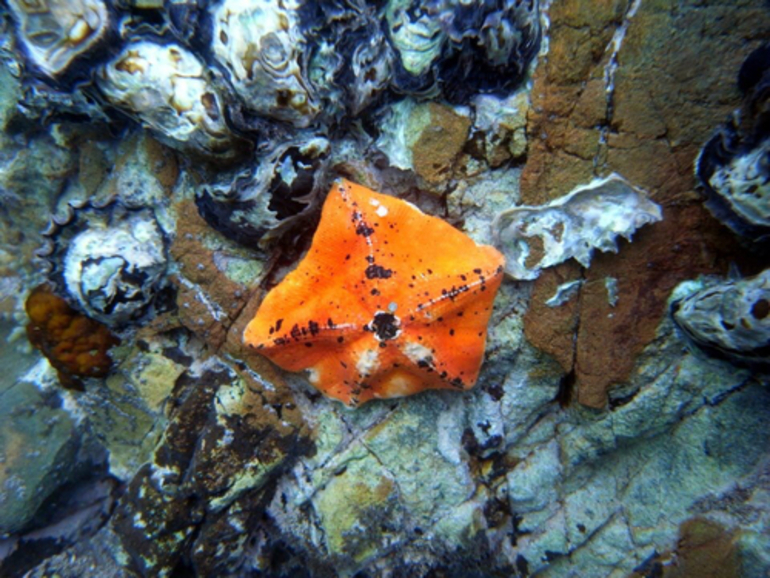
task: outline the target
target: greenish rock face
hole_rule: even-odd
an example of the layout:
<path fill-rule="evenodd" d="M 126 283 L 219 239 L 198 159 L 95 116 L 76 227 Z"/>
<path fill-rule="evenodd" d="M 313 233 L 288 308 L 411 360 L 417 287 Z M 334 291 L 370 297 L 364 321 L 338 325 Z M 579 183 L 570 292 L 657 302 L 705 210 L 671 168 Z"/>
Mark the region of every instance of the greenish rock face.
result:
<path fill-rule="evenodd" d="M 0 65 L 0 126 L 4 129 L 9 118 L 13 112 L 19 99 L 20 83 L 11 72 L 8 67 L 4 65 Z"/>
<path fill-rule="evenodd" d="M 81 443 L 81 433 L 74 419 L 61 406 L 63 401 L 55 389 L 42 390 L 28 378 L 12 379 L 3 382 L 0 392 L 0 536 L 20 531 L 35 515 L 39 507 L 60 485 L 69 480 L 75 471 L 76 456 Z M 38 360 L 33 372 L 45 373 L 44 362 Z"/>
<path fill-rule="evenodd" d="M 404 520 L 404 511 L 398 501 L 398 491 L 393 479 L 372 454 L 365 454 L 359 458 L 349 461 L 342 472 L 331 478 L 315 501 L 315 506 L 323 525 L 327 529 L 326 544 L 329 554 L 334 557 L 349 558 L 356 564 L 361 564 L 399 540 L 398 536 Z"/>
<path fill-rule="evenodd" d="M 471 496 L 474 486 L 468 467 L 461 458 L 461 445 L 462 429 L 459 420 L 463 412 L 462 407 L 425 396 L 402 406 L 387 419 L 368 432 L 364 443 L 387 471 L 391 472 L 397 482 L 405 508 L 409 513 L 413 525 L 423 529 L 430 528 L 436 520 L 442 518 Z"/>
<path fill-rule="evenodd" d="M 130 480 L 141 465 L 150 459 L 167 422 L 164 406 L 179 375 L 184 371 L 183 367 L 157 352 L 149 351 L 143 352 L 136 349 L 131 351 L 119 366 L 114 374 L 105 379 L 101 387 L 91 388 L 80 397 L 79 404 L 86 413 L 93 432 L 109 452 L 109 466 L 112 474 L 121 480 Z"/>

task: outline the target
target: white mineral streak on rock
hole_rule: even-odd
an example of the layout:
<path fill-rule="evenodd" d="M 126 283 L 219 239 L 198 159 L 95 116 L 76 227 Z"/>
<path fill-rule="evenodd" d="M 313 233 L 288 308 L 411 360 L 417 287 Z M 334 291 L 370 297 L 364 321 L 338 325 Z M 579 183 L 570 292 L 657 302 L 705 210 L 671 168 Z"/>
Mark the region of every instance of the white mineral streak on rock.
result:
<path fill-rule="evenodd" d="M 523 206 L 510 209 L 499 214 L 492 223 L 493 239 L 506 258 L 506 272 L 516 279 L 529 280 L 537 278 L 541 270 L 573 258 L 585 267 L 589 266 L 593 250 L 618 252 L 617 237 L 621 236 L 630 240 L 635 230 L 646 224 L 660 221 L 662 217 L 660 207 L 649 199 L 644 192 L 634 187 L 616 173 L 608 177 L 577 188 L 565 196 L 539 207 Z"/>
<path fill-rule="evenodd" d="M 595 169 L 602 164 L 602 154 L 605 149 L 606 141 L 614 111 L 615 76 L 619 65 L 618 56 L 631 21 L 641 5 L 641 0 L 633 0 L 628 8 L 621 25 L 617 27 L 610 42 L 605 49 L 605 54 L 610 53 L 604 72 L 604 78 L 606 105 L 605 122 L 600 128 L 599 146 L 593 160 Z"/>
<path fill-rule="evenodd" d="M 195 299 L 205 306 L 212 317 L 219 322 L 223 322 L 230 318 L 228 314 L 216 303 L 211 300 L 201 288 L 184 277 L 180 277 L 180 283 L 195 293 Z"/>
<path fill-rule="evenodd" d="M 576 280 L 566 282 L 558 286 L 553 296 L 546 301 L 545 305 L 549 307 L 557 307 L 566 303 L 575 295 L 584 282 L 581 278 Z"/>
<path fill-rule="evenodd" d="M 626 13 L 623 22 L 615 31 L 605 51 L 610 53 L 610 57 L 605 70 L 604 81 L 605 79 L 605 90 L 607 94 L 608 104 L 611 104 L 611 98 L 614 91 L 614 77 L 618 67 L 618 61 L 617 57 L 631 21 L 641 5 L 641 0 L 633 0 Z"/>
<path fill-rule="evenodd" d="M 607 293 L 608 305 L 614 308 L 617 304 L 619 299 L 618 288 L 618 282 L 616 278 L 612 277 L 605 277 L 604 282 Z"/>

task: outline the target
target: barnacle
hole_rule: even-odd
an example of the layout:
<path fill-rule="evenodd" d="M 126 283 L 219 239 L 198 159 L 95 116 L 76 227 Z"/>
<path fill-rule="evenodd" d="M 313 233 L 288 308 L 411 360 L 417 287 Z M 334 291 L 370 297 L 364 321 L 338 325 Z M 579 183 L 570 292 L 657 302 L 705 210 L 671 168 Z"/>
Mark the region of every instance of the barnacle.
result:
<path fill-rule="evenodd" d="M 28 2 L 16 0 L 9 0 L 8 4 L 16 21 L 20 39 L 30 61 L 47 76 L 54 77 L 63 73 L 72 65 L 73 61 L 92 50 L 108 33 L 112 21 L 106 3 L 100 0 L 41 0 L 37 2 Z"/>
<path fill-rule="evenodd" d="M 738 365 L 769 368 L 768 357 L 770 353 L 770 269 L 754 277 L 742 279 L 730 279 L 709 283 L 672 302 L 671 308 L 673 319 L 685 335 L 697 346 L 711 355 L 728 360 Z"/>
<path fill-rule="evenodd" d="M 213 12 L 212 50 L 215 57 L 229 73 L 230 80 L 235 90 L 249 109 L 271 118 L 288 122 L 298 127 L 307 127 L 320 111 L 317 100 L 305 75 L 306 71 L 302 58 L 306 42 L 299 18 L 299 3 L 294 0 L 281 1 L 267 0 L 244 2 L 237 0 L 225 0 Z"/>
<path fill-rule="evenodd" d="M 739 73 L 738 84 L 744 96 L 744 102 L 704 145 L 695 163 L 695 172 L 703 188 L 707 208 L 733 231 L 747 240 L 748 244 L 758 248 L 766 248 L 770 243 L 770 140 L 767 136 L 767 127 L 770 122 L 768 103 L 770 96 L 770 45 L 764 45 L 747 57 Z"/>
<path fill-rule="evenodd" d="M 237 156 L 246 145 L 232 133 L 226 123 L 222 98 L 207 78 L 203 62 L 187 49 L 177 44 L 162 44 L 146 40 L 131 42 L 113 59 L 98 70 L 96 77 L 97 85 L 108 101 L 139 121 L 170 146 L 206 156 L 221 159 L 230 159 Z"/>
<path fill-rule="evenodd" d="M 48 260 L 51 268 L 51 277 L 62 291 L 66 291 L 74 305 L 90 317 L 110 326 L 117 327 L 140 320 L 153 312 L 157 297 L 166 289 L 167 252 L 165 237 L 151 211 L 147 209 L 127 209 L 116 201 L 100 208 L 88 205 L 77 209 L 70 207 L 71 215 L 61 222 L 53 221 L 47 235 L 49 242 L 40 255 Z"/>
<path fill-rule="evenodd" d="M 201 215 L 212 227 L 227 237 L 247 246 L 263 244 L 277 237 L 297 220 L 307 216 L 316 207 L 324 182 L 322 178 L 330 151 L 330 143 L 320 136 L 301 142 L 290 142 L 282 144 L 265 156 L 256 167 L 239 172 L 235 175 L 223 173 L 220 180 L 203 185 L 196 196 L 196 204 Z"/>

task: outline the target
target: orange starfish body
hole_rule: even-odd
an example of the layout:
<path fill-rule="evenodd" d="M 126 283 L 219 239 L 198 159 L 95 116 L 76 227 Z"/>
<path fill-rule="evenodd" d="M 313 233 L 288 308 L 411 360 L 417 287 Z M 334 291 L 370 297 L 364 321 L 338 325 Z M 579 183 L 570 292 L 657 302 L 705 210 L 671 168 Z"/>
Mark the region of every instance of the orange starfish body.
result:
<path fill-rule="evenodd" d="M 487 327 L 495 295 L 503 277 L 504 257 L 491 246 L 478 246 L 473 240 L 440 219 L 425 214 L 411 204 L 340 179 L 333 186 L 324 205 L 319 225 L 305 259 L 277 286 L 268 294 L 244 332 L 244 341 L 283 368 L 292 371 L 308 370 L 310 382 L 325 394 L 353 406 L 375 399 L 412 395 L 426 389 L 443 388 L 465 390 L 475 385 L 483 358 Z"/>

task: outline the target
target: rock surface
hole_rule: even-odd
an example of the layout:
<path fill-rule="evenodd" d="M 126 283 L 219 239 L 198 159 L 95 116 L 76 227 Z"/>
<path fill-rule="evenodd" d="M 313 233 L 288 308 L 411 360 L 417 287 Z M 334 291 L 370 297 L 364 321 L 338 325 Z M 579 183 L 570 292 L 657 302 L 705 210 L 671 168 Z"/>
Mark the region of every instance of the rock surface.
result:
<path fill-rule="evenodd" d="M 482 372 L 475 388 L 467 392 L 434 391 L 351 409 L 325 398 L 300 374 L 285 373 L 243 345 L 242 334 L 268 289 L 280 280 L 310 242 L 312 213 L 263 246 L 234 240 L 211 228 L 196 202 L 201 187 L 241 173 L 190 158 L 159 143 L 136 125 L 66 118 L 49 125 L 18 104 L 25 97 L 12 66 L 0 67 L 0 192 L 7 201 L 0 212 L 0 324 L 4 373 L 0 386 L 0 534 L 0 575 L 19 576 L 482 576 L 765 576 L 770 570 L 770 394 L 766 375 L 710 357 L 689 345 L 666 312 L 684 294 L 680 281 L 712 273 L 724 278 L 732 262 L 747 276 L 767 267 L 704 209 L 694 187 L 691 165 L 699 147 L 740 100 L 733 80 L 743 58 L 761 42 L 770 14 L 760 0 L 677 2 L 668 0 L 568 0 L 544 4 L 547 41 L 529 83 L 507 96 L 484 95 L 464 107 L 433 101 L 389 101 L 343 136 L 332 135 L 327 177 L 342 175 L 408 200 L 463 230 L 479 243 L 490 243 L 493 216 L 517 204 L 541 205 L 614 170 L 663 206 L 663 220 L 641 230 L 615 254 L 596 254 L 587 269 L 572 261 L 544 270 L 535 282 L 506 278 L 495 302 Z M 148 319 L 116 329 L 122 343 L 109 351 L 114 366 L 108 376 L 84 380 L 84 391 L 61 391 L 54 371 L 24 340 L 23 299 L 45 274 L 34 254 L 51 215 L 65 244 L 81 218 L 66 215 L 90 204 L 109 211 L 113 203 L 153 211 L 168 245 L 168 281 Z M 321 199 L 280 199 L 311 209 Z M 270 212 L 273 198 L 263 197 L 259 210 Z M 288 174 L 304 160 L 279 165 Z"/>
<path fill-rule="evenodd" d="M 761 264 L 742 252 L 736 240 L 705 210 L 695 192 L 692 162 L 714 128 L 741 100 L 734 80 L 742 60 L 763 40 L 760 32 L 770 24 L 766 8 L 759 2 L 743 1 L 726 5 L 720 2 L 688 3 L 635 1 L 587 3 L 574 0 L 554 3 L 550 9 L 549 51 L 535 71 L 528 128 L 529 154 L 522 176 L 521 199 L 526 204 L 538 204 L 564 195 L 575 186 L 614 171 L 651 193 L 652 199 L 663 206 L 664 220 L 640 232 L 631 244 L 623 247 L 618 256 L 600 255 L 588 270 L 568 265 L 556 268 L 536 281 L 526 326 L 528 340 L 555 356 L 566 372 L 575 376 L 577 401 L 591 407 L 606 407 L 608 390 L 628 379 L 639 353 L 653 340 L 668 294 L 679 281 L 706 273 L 724 274 L 732 260 L 747 274 L 760 272 Z M 544 304 L 559 283 L 576 277 L 585 279 L 581 293 L 572 305 L 548 310 Z M 618 306 L 609 307 L 602 280 L 610 275 L 618 280 Z"/>

